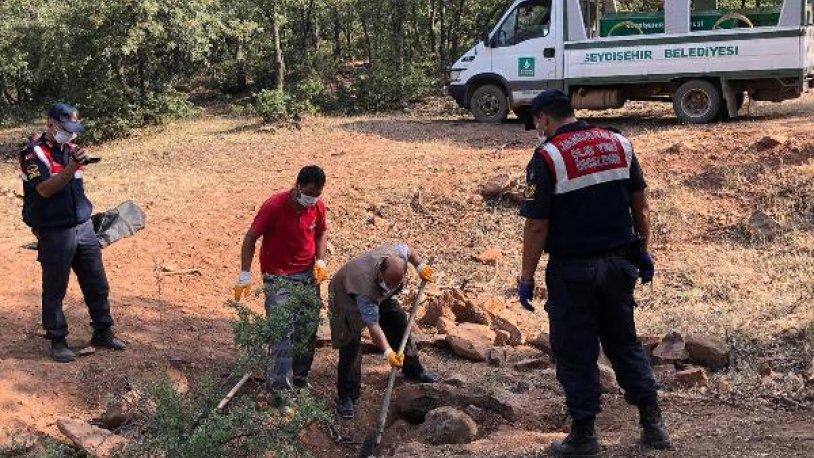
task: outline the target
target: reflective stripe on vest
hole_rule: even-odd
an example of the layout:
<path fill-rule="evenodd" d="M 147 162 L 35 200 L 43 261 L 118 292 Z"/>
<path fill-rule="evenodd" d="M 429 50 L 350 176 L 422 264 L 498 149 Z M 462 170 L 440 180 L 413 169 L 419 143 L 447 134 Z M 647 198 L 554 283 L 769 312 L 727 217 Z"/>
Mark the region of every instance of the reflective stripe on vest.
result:
<path fill-rule="evenodd" d="M 558 136 L 544 145 L 540 152 L 555 176 L 555 194 L 563 194 L 606 182 L 629 179 L 633 153 L 632 145 L 628 139 L 617 133 L 601 129 L 589 129 Z"/>
<path fill-rule="evenodd" d="M 38 159 L 45 164 L 50 175 L 58 174 L 64 170 L 65 166 L 53 159 L 53 154 L 49 147 L 44 148 L 40 145 L 36 145 L 33 149 Z M 74 174 L 74 179 L 83 179 L 83 167 L 80 167 Z M 27 175 L 23 172 L 21 172 L 22 181 L 28 181 Z"/>

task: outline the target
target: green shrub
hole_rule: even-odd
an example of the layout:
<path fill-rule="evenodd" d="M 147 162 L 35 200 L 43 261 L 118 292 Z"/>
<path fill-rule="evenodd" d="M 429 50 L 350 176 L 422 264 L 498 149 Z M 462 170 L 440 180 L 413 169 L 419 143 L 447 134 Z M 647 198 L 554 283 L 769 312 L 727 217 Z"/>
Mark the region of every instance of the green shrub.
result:
<path fill-rule="evenodd" d="M 155 413 L 150 422 L 143 426 L 143 438 L 122 452 L 123 456 L 162 456 L 182 458 L 252 456 L 298 457 L 309 455 L 300 440 L 300 431 L 313 424 L 326 425 L 332 420 L 324 405 L 305 391 L 299 391 L 296 402 L 297 408 L 291 416 L 283 416 L 277 410 L 262 406 L 253 400 L 245 397 L 233 400 L 231 405 L 223 411 L 217 411 L 216 406 L 222 395 L 219 384 L 211 379 L 203 383 L 187 396 L 180 396 L 165 377 L 148 385 L 147 390 L 149 401 L 154 407 Z"/>
<path fill-rule="evenodd" d="M 261 118 L 266 123 L 278 122 L 286 120 L 289 116 L 288 109 L 289 98 L 282 90 L 272 90 L 266 89 L 254 94 L 253 110 L 255 114 Z"/>
<path fill-rule="evenodd" d="M 254 113 L 267 123 L 283 122 L 304 114 L 314 114 L 319 111 L 313 101 L 323 94 L 325 88 L 321 81 L 314 79 L 307 79 L 288 92 L 275 89 L 274 90 L 266 89 L 254 94 L 254 101 L 252 106 Z"/>

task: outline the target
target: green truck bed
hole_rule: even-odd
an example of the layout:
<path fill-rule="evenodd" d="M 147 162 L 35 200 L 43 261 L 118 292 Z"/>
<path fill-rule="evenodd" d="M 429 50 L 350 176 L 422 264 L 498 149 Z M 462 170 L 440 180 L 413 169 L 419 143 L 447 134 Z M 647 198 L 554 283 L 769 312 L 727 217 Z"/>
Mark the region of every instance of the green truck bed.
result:
<path fill-rule="evenodd" d="M 779 22 L 780 9 L 776 7 L 765 7 L 756 9 L 695 11 L 691 12 L 691 31 L 720 29 L 721 28 L 729 29 L 741 27 L 749 27 L 750 22 L 752 27 L 775 26 Z M 642 34 L 664 33 L 664 12 L 636 13 L 610 13 L 600 19 L 600 36 L 620 36 Z"/>

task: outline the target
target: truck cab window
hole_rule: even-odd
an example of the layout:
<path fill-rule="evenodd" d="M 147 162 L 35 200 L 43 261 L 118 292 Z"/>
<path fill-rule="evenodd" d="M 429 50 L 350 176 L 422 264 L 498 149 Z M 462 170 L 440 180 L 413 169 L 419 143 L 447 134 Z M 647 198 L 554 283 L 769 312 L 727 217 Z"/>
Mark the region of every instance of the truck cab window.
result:
<path fill-rule="evenodd" d="M 497 44 L 501 47 L 514 45 L 521 42 L 529 39 L 543 37 L 549 34 L 551 11 L 551 0 L 533 0 L 521 4 L 514 10 L 509 15 L 499 29 L 497 40 Z"/>

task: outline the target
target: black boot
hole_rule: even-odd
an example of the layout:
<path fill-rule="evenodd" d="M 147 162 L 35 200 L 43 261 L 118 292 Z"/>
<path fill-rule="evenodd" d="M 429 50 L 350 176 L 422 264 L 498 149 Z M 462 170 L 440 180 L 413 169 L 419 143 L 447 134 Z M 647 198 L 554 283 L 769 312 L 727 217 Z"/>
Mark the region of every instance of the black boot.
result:
<path fill-rule="evenodd" d="M 124 351 L 126 347 L 125 343 L 115 337 L 111 329 L 101 329 L 94 331 L 91 341 L 91 345 L 98 348 L 106 348 L 118 351 Z"/>
<path fill-rule="evenodd" d="M 598 456 L 600 448 L 594 425 L 595 420 L 595 416 L 591 416 L 573 422 L 570 433 L 564 441 L 553 444 L 550 451 L 552 455 L 561 456 L 594 457 Z"/>
<path fill-rule="evenodd" d="M 337 400 L 337 412 L 341 418 L 346 419 L 350 419 L 354 418 L 354 404 L 353 400 L 349 397 L 342 397 Z"/>
<path fill-rule="evenodd" d="M 51 339 L 51 346 L 50 355 L 53 360 L 57 362 L 64 363 L 72 362 L 76 357 L 74 353 L 67 345 L 65 337 Z"/>
<path fill-rule="evenodd" d="M 640 443 L 644 446 L 660 450 L 672 449 L 672 445 L 669 436 L 666 430 L 659 405 L 657 399 L 653 399 L 637 405 L 640 415 L 640 424 L 642 428 L 640 439 Z"/>

